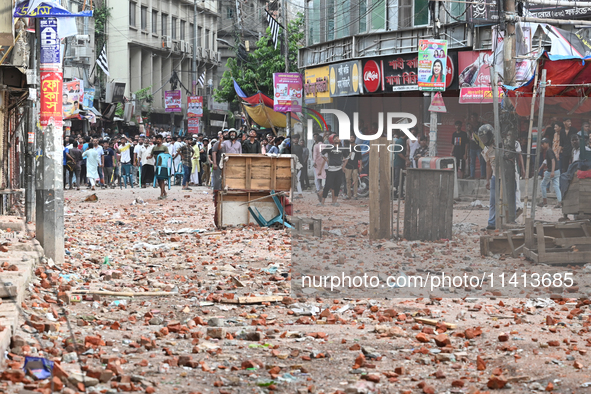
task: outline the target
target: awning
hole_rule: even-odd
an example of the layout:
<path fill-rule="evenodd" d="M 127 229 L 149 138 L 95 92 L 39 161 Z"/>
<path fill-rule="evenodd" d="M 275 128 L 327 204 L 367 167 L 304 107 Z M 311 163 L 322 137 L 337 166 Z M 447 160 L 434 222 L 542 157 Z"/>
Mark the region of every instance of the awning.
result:
<path fill-rule="evenodd" d="M 269 128 L 275 127 L 284 128 L 286 127 L 286 116 L 285 114 L 273 111 L 272 109 L 262 104 L 252 106 L 248 104 L 244 104 L 244 107 L 248 114 L 255 123 L 262 127 Z M 298 120 L 293 115 L 291 119 Z"/>
<path fill-rule="evenodd" d="M 551 83 L 546 87 L 545 96 L 546 113 L 560 112 L 564 114 L 583 113 L 591 111 L 591 100 L 586 99 L 591 93 L 591 58 L 580 59 L 551 60 L 546 52 L 540 59 L 540 75 L 545 68 L 546 72 L 546 79 Z M 520 116 L 530 116 L 531 106 L 531 99 L 533 95 L 534 79 L 516 89 L 505 89 L 507 94 Z M 536 100 L 535 107 L 536 113 L 538 109 L 538 100 Z M 553 111 L 551 107 L 556 107 Z"/>

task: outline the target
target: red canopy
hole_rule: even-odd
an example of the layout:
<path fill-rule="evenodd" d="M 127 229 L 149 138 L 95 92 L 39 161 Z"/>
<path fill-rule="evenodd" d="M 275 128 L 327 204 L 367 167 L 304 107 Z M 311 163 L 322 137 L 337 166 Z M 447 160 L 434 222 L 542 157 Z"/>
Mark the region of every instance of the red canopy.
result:
<path fill-rule="evenodd" d="M 586 99 L 591 92 L 591 86 L 575 86 L 578 85 L 591 84 L 591 63 L 581 59 L 550 60 L 545 53 L 540 59 L 540 76 L 543 69 L 547 70 L 546 79 L 548 83 L 545 94 L 545 113 L 555 113 L 564 115 L 568 113 L 583 113 L 591 111 L 591 100 Z M 533 78 L 530 82 L 514 90 L 505 90 L 515 107 L 518 115 L 528 117 L 530 115 L 534 81 Z M 536 100 L 535 107 L 536 113 L 539 101 Z"/>

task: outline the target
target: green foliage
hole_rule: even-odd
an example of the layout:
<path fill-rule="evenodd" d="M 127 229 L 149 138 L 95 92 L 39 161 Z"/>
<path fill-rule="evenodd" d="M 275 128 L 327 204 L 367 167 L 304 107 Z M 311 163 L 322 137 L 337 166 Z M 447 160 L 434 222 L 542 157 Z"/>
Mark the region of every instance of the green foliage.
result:
<path fill-rule="evenodd" d="M 281 50 L 281 44 L 275 49 L 271 37 L 270 31 L 268 27 L 266 33 L 257 43 L 255 50 L 247 54 L 247 61 L 240 62 L 235 58 L 229 58 L 226 65 L 228 69 L 223 75 L 219 88 L 214 91 L 214 99 L 219 103 L 238 101 L 234 89 L 232 76 L 247 94 L 253 94 L 260 90 L 268 96 L 272 96 L 273 90 L 273 73 L 285 72 L 285 57 Z M 297 61 L 298 49 L 303 46 L 304 34 L 304 14 L 298 13 L 297 18 L 288 23 L 289 43 L 289 72 L 298 72 Z M 281 30 L 280 35 L 284 34 Z"/>
<path fill-rule="evenodd" d="M 94 7 L 93 13 L 95 24 L 95 46 L 97 50 L 97 54 L 101 52 L 102 47 L 106 40 L 106 26 L 108 22 L 108 19 L 111 15 L 111 8 L 104 5 Z"/>

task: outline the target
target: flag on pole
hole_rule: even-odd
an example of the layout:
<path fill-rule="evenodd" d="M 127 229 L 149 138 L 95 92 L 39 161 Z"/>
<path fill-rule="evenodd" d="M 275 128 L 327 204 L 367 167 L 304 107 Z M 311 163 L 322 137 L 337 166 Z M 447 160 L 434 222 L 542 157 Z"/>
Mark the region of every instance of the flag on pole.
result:
<path fill-rule="evenodd" d="M 282 27 L 272 16 L 267 10 L 265 10 L 270 29 L 271 29 L 271 34 L 273 42 L 275 46 L 274 49 L 277 49 L 277 47 L 279 39 L 279 31 Z"/>
<path fill-rule="evenodd" d="M 206 76 L 206 72 L 204 69 L 204 71 L 200 77 L 199 77 L 198 81 L 201 87 L 204 87 L 205 80 Z"/>
<path fill-rule="evenodd" d="M 106 48 L 106 44 L 104 44 L 102 49 L 96 61 L 96 62 L 104 72 L 106 75 L 110 75 L 108 66 Z M 93 69 L 94 71 L 94 66 Z"/>

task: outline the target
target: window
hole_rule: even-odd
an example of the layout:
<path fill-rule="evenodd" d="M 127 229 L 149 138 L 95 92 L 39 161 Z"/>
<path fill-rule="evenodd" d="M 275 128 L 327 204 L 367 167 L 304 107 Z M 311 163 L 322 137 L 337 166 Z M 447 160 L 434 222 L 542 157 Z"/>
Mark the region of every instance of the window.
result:
<path fill-rule="evenodd" d="M 141 9 L 141 29 L 142 31 L 146 31 L 148 22 L 147 19 L 147 7 L 142 6 Z"/>
<path fill-rule="evenodd" d="M 367 0 L 360 0 L 359 3 L 359 33 L 363 33 L 366 32 L 367 28 Z"/>
<path fill-rule="evenodd" d="M 227 19 L 233 19 L 233 8 L 231 7 L 226 7 L 226 11 Z"/>
<path fill-rule="evenodd" d="M 157 27 L 158 11 L 153 10 L 152 13 L 152 32 L 153 34 L 157 34 L 158 30 Z"/>
<path fill-rule="evenodd" d="M 205 49 L 209 49 L 209 32 L 210 32 L 207 28 L 205 31 L 205 43 L 204 47 Z"/>
<path fill-rule="evenodd" d="M 191 22 L 189 29 L 189 41 L 190 39 L 193 44 L 193 40 L 195 39 L 195 28 L 193 24 Z"/>
<path fill-rule="evenodd" d="M 372 0 L 371 11 L 371 30 L 381 30 L 385 29 L 386 13 L 386 0 Z M 426 2 L 427 0 L 421 0 Z"/>
<path fill-rule="evenodd" d="M 398 9 L 399 15 L 399 28 L 407 28 L 412 27 L 412 7 L 413 5 L 412 0 L 399 0 L 399 5 Z"/>
<path fill-rule="evenodd" d="M 334 10 L 335 4 L 335 0 L 327 0 L 326 3 L 326 41 L 330 41 L 334 40 L 335 36 L 335 8 Z M 343 15 L 340 12 L 339 15 Z"/>
<path fill-rule="evenodd" d="M 320 42 L 320 0 L 312 0 L 308 2 L 308 24 L 309 28 L 308 35 L 308 44 L 310 45 L 315 44 Z"/>
<path fill-rule="evenodd" d="M 136 3 L 132 2 L 130 2 L 129 5 L 129 25 L 133 27 L 137 26 L 136 25 Z"/>
<path fill-rule="evenodd" d="M 429 21 L 429 10 L 428 6 L 429 0 L 414 0 L 414 26 L 428 25 Z"/>
<path fill-rule="evenodd" d="M 172 16 L 172 20 L 171 33 L 172 39 L 177 39 L 177 18 L 173 17 Z"/>
<path fill-rule="evenodd" d="M 168 14 L 162 14 L 161 21 L 162 19 L 162 26 L 161 30 L 162 32 L 162 36 L 166 36 L 167 34 Z"/>
<path fill-rule="evenodd" d="M 197 45 L 198 47 L 202 47 L 203 46 L 202 39 L 202 27 L 198 27 Z"/>
<path fill-rule="evenodd" d="M 186 38 L 185 33 L 186 27 L 186 23 L 185 21 L 181 21 L 180 24 L 180 38 L 181 40 L 185 40 Z"/>

